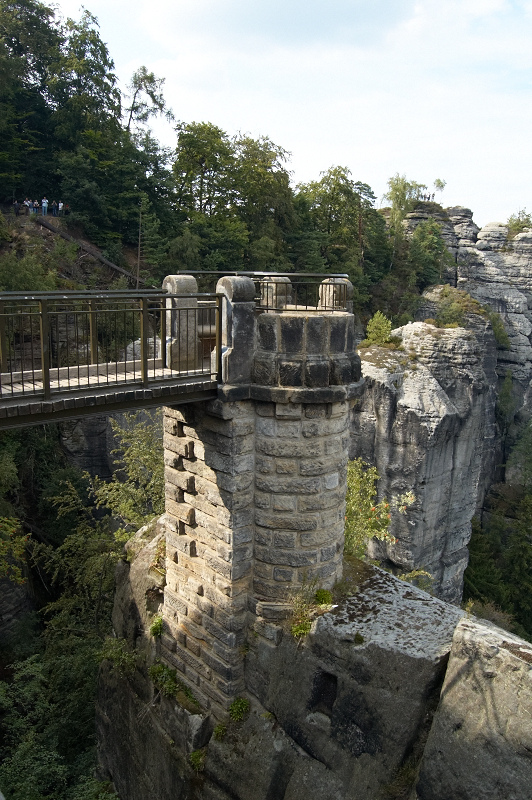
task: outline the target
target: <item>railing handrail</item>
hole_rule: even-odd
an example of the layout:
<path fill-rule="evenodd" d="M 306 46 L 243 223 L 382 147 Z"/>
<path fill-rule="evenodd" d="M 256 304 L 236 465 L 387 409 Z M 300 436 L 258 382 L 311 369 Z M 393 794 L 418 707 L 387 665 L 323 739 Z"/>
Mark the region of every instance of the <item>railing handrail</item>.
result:
<path fill-rule="evenodd" d="M 148 297 L 148 299 L 167 298 L 185 299 L 204 298 L 214 299 L 218 296 L 216 292 L 196 292 L 192 294 L 170 293 L 159 290 L 147 293 L 142 291 L 120 291 L 88 292 L 65 291 L 61 292 L 33 292 L 29 293 L 9 292 L 0 292 L 0 299 L 14 301 L 38 301 L 43 299 L 60 300 L 81 300 L 85 299 L 90 300 L 100 299 L 104 300 L 108 298 L 121 299 L 142 299 Z"/>
<path fill-rule="evenodd" d="M 262 277 L 312 277 L 323 280 L 330 278 L 338 278 L 349 279 L 348 273 L 326 273 L 304 272 L 274 272 L 252 271 L 245 271 L 237 270 L 233 271 L 225 270 L 221 271 L 215 270 L 176 270 L 175 275 L 219 275 L 220 278 L 225 276 Z"/>

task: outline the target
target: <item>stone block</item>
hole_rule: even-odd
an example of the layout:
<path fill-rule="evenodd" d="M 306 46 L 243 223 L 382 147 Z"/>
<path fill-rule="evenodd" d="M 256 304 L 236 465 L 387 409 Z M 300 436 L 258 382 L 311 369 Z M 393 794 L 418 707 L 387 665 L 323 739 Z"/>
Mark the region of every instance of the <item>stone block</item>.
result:
<path fill-rule="evenodd" d="M 195 521 L 195 509 L 184 503 L 177 503 L 170 499 L 166 499 L 166 513 L 171 515 L 189 525 L 194 525 Z"/>
<path fill-rule="evenodd" d="M 270 529 L 266 528 L 257 527 L 255 534 L 255 543 L 267 547 L 271 545 L 273 537 L 273 533 Z"/>
<path fill-rule="evenodd" d="M 276 420 L 273 418 L 267 417 L 257 419 L 256 426 L 256 433 L 261 436 L 271 437 L 275 437 L 277 434 L 277 427 Z"/>
<path fill-rule="evenodd" d="M 274 403 L 262 402 L 255 402 L 255 408 L 256 414 L 261 417 L 270 417 L 275 416 L 275 409 L 276 407 Z"/>
<path fill-rule="evenodd" d="M 298 360 L 290 360 L 281 358 L 278 363 L 279 375 L 279 384 L 284 387 L 299 387 L 304 385 L 304 365 L 302 361 Z"/>
<path fill-rule="evenodd" d="M 258 344 L 260 349 L 274 353 L 278 352 L 278 327 L 279 315 L 275 314 L 261 314 L 258 319 L 257 332 L 258 330 Z"/>
<path fill-rule="evenodd" d="M 242 676 L 242 666 L 238 665 L 228 665 L 226 664 L 206 649 L 203 649 L 202 654 L 202 659 L 212 671 L 212 672 L 228 681 L 236 680 Z"/>
<path fill-rule="evenodd" d="M 328 360 L 311 360 L 307 359 L 305 363 L 304 372 L 304 383 L 308 388 L 323 387 L 328 387 L 330 380 L 330 369 Z"/>
<path fill-rule="evenodd" d="M 291 316 L 287 314 L 279 314 L 280 328 L 280 352 L 287 354 L 297 353 L 301 353 L 303 349 L 303 337 L 305 318 L 301 316 Z"/>
<path fill-rule="evenodd" d="M 346 385 L 351 383 L 357 379 L 353 375 L 351 361 L 345 356 L 343 357 L 338 357 L 331 360 L 330 365 L 330 385 Z"/>
<path fill-rule="evenodd" d="M 291 582 L 293 578 L 293 570 L 285 568 L 279 567 L 274 567 L 273 572 L 273 578 L 275 581 L 286 582 Z"/>
<path fill-rule="evenodd" d="M 275 415 L 277 419 L 300 419 L 302 415 L 302 406 L 298 403 L 275 403 Z"/>
<path fill-rule="evenodd" d="M 339 475 L 337 471 L 333 473 L 325 476 L 324 479 L 324 486 L 326 490 L 329 490 L 337 488 L 339 484 Z"/>
<path fill-rule="evenodd" d="M 228 647 L 236 647 L 238 642 L 235 632 L 229 631 L 214 621 L 207 617 L 204 617 L 204 627 L 209 633 Z"/>
<path fill-rule="evenodd" d="M 177 470 L 171 466 L 165 466 L 165 481 L 174 485 L 191 494 L 195 494 L 195 477 L 189 473 L 181 470 Z"/>
<path fill-rule="evenodd" d="M 319 478 L 292 478 L 270 477 L 257 476 L 256 481 L 256 488 L 261 491 L 283 494 L 283 493 L 306 494 L 313 495 L 318 493 L 321 488 L 321 483 Z"/>
<path fill-rule="evenodd" d="M 293 459 L 277 459 L 275 469 L 276 474 L 295 474 L 297 471 L 298 462 Z"/>
<path fill-rule="evenodd" d="M 329 328 L 329 353 L 333 354 L 337 353 L 342 354 L 346 352 L 347 334 L 348 321 L 352 318 L 347 314 L 343 315 L 332 315 L 328 316 Z"/>
<path fill-rule="evenodd" d="M 323 454 L 323 444 L 321 440 L 309 440 L 285 439 L 281 440 L 260 438 L 256 444 L 256 448 L 259 453 L 275 457 L 290 458 L 302 458 L 317 457 Z"/>
<path fill-rule="evenodd" d="M 291 532 L 281 531 L 275 531 L 273 534 L 273 545 L 277 547 L 293 549 L 296 545 L 296 534 Z"/>
<path fill-rule="evenodd" d="M 297 503 L 297 498 L 291 495 L 272 495 L 271 500 L 271 506 L 274 511 L 284 511 L 286 512 L 295 511 Z"/>
<path fill-rule="evenodd" d="M 271 498 L 270 494 L 266 493 L 259 492 L 255 492 L 254 502 L 255 504 L 255 508 L 266 509 L 270 508 L 271 502 Z"/>
<path fill-rule="evenodd" d="M 255 461 L 256 472 L 263 474 L 270 474 L 274 472 L 275 462 L 273 458 L 269 458 L 261 455 L 257 455 Z"/>
<path fill-rule="evenodd" d="M 306 350 L 307 354 L 323 354 L 327 352 L 328 346 L 328 329 L 326 317 L 321 315 L 309 315 L 306 321 Z"/>
<path fill-rule="evenodd" d="M 277 362 L 275 357 L 261 356 L 256 355 L 253 362 L 252 379 L 254 384 L 267 386 L 275 386 L 277 383 Z"/>
<path fill-rule="evenodd" d="M 317 521 L 315 517 L 289 514 L 278 514 L 270 513 L 260 510 L 256 510 L 255 515 L 255 520 L 256 524 L 262 527 L 273 529 L 280 529 L 292 531 L 314 530 L 317 526 Z"/>
<path fill-rule="evenodd" d="M 328 414 L 328 410 L 327 406 L 320 403 L 321 404 L 304 405 L 304 416 L 308 419 L 325 419 Z"/>
<path fill-rule="evenodd" d="M 318 554 L 316 550 L 300 551 L 285 550 L 278 548 L 265 548 L 261 546 L 256 546 L 255 558 L 261 561 L 280 566 L 296 567 L 309 566 L 318 563 Z"/>
<path fill-rule="evenodd" d="M 256 633 L 273 642 L 276 646 L 279 645 L 283 637 L 283 629 L 279 626 L 260 618 L 255 621 L 253 625 L 253 629 Z"/>
<path fill-rule="evenodd" d="M 164 448 L 176 454 L 188 459 L 194 459 L 194 443 L 192 440 L 174 436 L 166 433 L 163 436 L 163 444 Z"/>

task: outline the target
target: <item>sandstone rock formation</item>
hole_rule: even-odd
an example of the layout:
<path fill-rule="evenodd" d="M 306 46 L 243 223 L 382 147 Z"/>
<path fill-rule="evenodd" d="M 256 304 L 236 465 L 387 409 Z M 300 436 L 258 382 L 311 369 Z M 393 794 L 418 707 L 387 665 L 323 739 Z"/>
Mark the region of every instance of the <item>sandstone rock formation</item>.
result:
<path fill-rule="evenodd" d="M 374 543 L 371 555 L 382 558 L 406 571 L 422 567 L 434 575 L 434 591 L 440 597 L 451 602 L 460 602 L 463 575 L 468 559 L 467 545 L 486 463 L 492 458 L 495 433 L 494 423 L 495 343 L 487 322 L 480 317 L 476 323 L 478 334 L 464 328 L 442 329 L 420 322 L 412 323 L 392 332 L 402 340 L 402 349 L 391 350 L 375 346 L 361 349 L 362 370 L 366 383 L 362 398 L 354 404 L 352 412 L 350 458 L 360 457 L 376 466 L 380 476 L 379 494 L 390 499 L 411 489 L 417 500 L 405 516 L 393 510 L 392 533 L 398 539 L 396 544 Z"/>
<path fill-rule="evenodd" d="M 134 634 L 140 654 L 135 674 L 126 679 L 103 663 L 97 709 L 101 775 L 112 780 L 122 800 L 181 800 L 198 796 L 205 800 L 342 800 L 347 797 L 368 800 L 386 797 L 408 773 L 420 800 L 499 799 L 528 800 L 532 766 L 530 722 L 530 667 L 532 655 L 530 644 L 485 622 L 466 617 L 465 613 L 376 568 L 351 560 L 347 566 L 344 590 L 348 596 L 314 622 L 309 636 L 299 643 L 290 635 L 290 620 L 265 624 L 249 613 L 246 644 L 240 655 L 251 713 L 214 731 L 215 721 L 206 710 L 189 711 L 174 698 L 159 695 L 145 672 L 148 663 L 161 649 L 141 622 Z M 119 570 L 114 622 L 117 635 L 131 639 L 130 602 L 145 620 L 154 586 L 146 572 L 153 557 L 157 527 L 137 537 L 133 549 L 140 548 L 130 570 L 126 564 Z"/>
<path fill-rule="evenodd" d="M 532 645 L 494 626 L 474 620 L 463 619 L 455 630 L 450 658 L 439 704 L 424 752 L 417 789 L 419 800 L 470 800 L 498 800 L 502 798 L 523 798 L 530 796 L 532 784 Z"/>
<path fill-rule="evenodd" d="M 497 371 L 500 378 L 504 378 L 507 371 L 511 371 L 523 418 L 530 418 L 532 411 L 532 347 L 531 343 L 532 325 L 532 231 L 525 231 L 508 240 L 508 226 L 499 222 L 489 223 L 479 230 L 472 220 L 472 212 L 467 209 L 447 209 L 459 241 L 457 256 L 457 287 L 466 291 L 473 297 L 500 314 L 510 338 L 509 350 L 499 349 Z"/>

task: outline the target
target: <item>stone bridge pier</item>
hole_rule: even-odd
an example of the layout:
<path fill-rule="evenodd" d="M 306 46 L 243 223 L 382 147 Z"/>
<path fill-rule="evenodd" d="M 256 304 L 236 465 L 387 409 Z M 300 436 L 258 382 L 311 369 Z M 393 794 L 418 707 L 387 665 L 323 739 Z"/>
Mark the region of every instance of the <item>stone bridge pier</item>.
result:
<path fill-rule="evenodd" d="M 223 345 L 222 382 L 217 399 L 164 410 L 164 449 L 166 484 L 166 582 L 163 611 L 164 631 L 161 641 L 161 657 L 177 669 L 203 706 L 219 716 L 244 689 L 243 654 L 250 631 L 275 647 L 283 633 L 278 623 L 289 614 L 291 595 L 306 582 L 316 579 L 318 586 L 329 589 L 341 578 L 344 529 L 349 401 L 361 393 L 360 360 L 354 349 L 354 315 L 345 311 L 291 310 L 286 291 L 277 309 L 260 311 L 255 305 L 253 280 L 243 277 L 224 277 L 218 282 L 217 291 L 224 294 L 222 326 Z M 346 280 L 340 288 L 345 293 L 351 286 Z M 335 292 L 329 280 L 323 291 Z"/>

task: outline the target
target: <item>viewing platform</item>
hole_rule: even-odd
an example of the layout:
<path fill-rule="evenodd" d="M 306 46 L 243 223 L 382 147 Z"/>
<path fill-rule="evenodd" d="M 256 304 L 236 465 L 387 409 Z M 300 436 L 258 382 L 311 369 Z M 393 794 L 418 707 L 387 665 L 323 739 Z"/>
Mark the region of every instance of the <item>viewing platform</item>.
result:
<path fill-rule="evenodd" d="M 224 344 L 222 327 L 230 322 L 226 291 L 219 273 L 200 272 L 167 276 L 162 290 L 122 291 L 60 291 L 41 293 L 0 292 L 0 430 L 95 414 L 104 414 L 159 405 L 173 406 L 195 401 L 216 398 L 223 381 L 222 353 L 229 346 Z M 352 288 L 344 275 L 237 273 L 253 281 L 255 313 L 270 311 L 321 313 L 350 310 Z"/>

